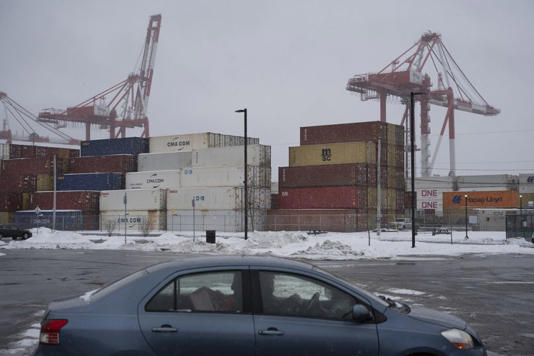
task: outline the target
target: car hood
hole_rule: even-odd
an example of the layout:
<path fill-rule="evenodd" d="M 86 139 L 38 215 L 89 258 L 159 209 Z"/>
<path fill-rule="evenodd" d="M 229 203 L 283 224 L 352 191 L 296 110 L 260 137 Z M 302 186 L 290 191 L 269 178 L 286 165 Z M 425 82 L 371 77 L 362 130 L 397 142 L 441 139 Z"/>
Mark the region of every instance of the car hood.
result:
<path fill-rule="evenodd" d="M 454 328 L 462 330 L 465 330 L 467 326 L 467 323 L 461 319 L 452 315 L 442 312 L 430 309 L 418 307 L 411 307 L 411 311 L 407 316 L 414 319 L 438 325 L 449 328 Z"/>

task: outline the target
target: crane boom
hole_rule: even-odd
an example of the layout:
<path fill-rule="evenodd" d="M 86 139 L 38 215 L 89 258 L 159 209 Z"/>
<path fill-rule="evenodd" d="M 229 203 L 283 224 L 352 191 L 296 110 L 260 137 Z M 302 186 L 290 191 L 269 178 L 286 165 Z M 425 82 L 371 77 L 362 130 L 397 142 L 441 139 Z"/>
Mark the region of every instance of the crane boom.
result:
<path fill-rule="evenodd" d="M 146 35 L 141 64 L 139 70 L 131 74 L 127 78 L 77 105 L 69 107 L 65 110 L 45 109 L 39 113 L 38 120 L 55 124 L 71 122 L 85 124 L 85 139 L 89 141 L 91 126 L 97 125 L 101 128 L 109 128 L 109 138 L 126 137 L 126 128 L 144 127 L 141 137 L 149 137 L 149 121 L 146 114 L 152 83 L 157 46 L 161 24 L 161 15 L 157 14 L 150 17 Z M 112 98 L 106 102 L 106 97 Z"/>

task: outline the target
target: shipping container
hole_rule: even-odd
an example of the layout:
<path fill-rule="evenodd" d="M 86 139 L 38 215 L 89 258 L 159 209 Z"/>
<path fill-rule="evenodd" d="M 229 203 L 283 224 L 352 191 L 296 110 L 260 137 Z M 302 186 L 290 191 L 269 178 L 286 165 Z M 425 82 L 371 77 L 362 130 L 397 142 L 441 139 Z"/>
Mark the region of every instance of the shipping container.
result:
<path fill-rule="evenodd" d="M 100 211 L 108 211 L 125 210 L 125 195 L 126 197 L 126 210 L 165 210 L 166 206 L 166 201 L 167 191 L 164 189 L 130 189 L 128 190 L 118 190 L 102 191 L 100 195 Z"/>
<path fill-rule="evenodd" d="M 141 153 L 148 153 L 148 139 L 137 137 L 129 137 L 127 138 L 105 139 L 86 141 L 81 142 L 81 157 L 92 156 L 101 156 L 121 154 L 130 154 L 136 156 Z"/>
<path fill-rule="evenodd" d="M 519 174 L 519 192 L 522 193 L 534 193 L 534 173 L 531 173 L 527 174 Z"/>
<path fill-rule="evenodd" d="M 365 211 L 361 211 L 357 209 L 279 209 L 267 211 L 267 229 L 271 231 L 321 231 L 344 232 L 364 231 L 375 226 L 375 218 L 368 215 Z"/>
<path fill-rule="evenodd" d="M 79 210 L 92 212 L 94 211 L 98 211 L 99 207 L 99 202 L 100 192 L 96 191 L 56 191 L 56 209 L 63 210 Z M 47 192 L 36 192 L 30 194 L 28 210 L 33 210 L 38 207 L 42 210 L 53 210 L 53 194 L 52 190 Z"/>
<path fill-rule="evenodd" d="M 287 167 L 280 167 L 278 176 L 280 188 L 299 187 L 343 186 L 363 185 L 367 185 L 369 181 L 368 178 L 369 174 L 376 176 L 376 165 L 360 164 L 348 164 L 313 166 Z M 372 180 L 376 185 L 376 177 Z M 367 169 L 371 166 L 370 170 Z"/>
<path fill-rule="evenodd" d="M 8 212 L 0 211 L 0 224 L 4 225 L 7 224 L 13 224 L 14 222 L 14 212 Z"/>
<path fill-rule="evenodd" d="M 456 208 L 459 209 L 465 209 L 465 195 L 467 195 L 467 204 L 468 208 L 515 208 L 519 207 L 519 195 L 517 191 L 489 191 L 467 192 L 460 192 L 457 191 L 453 192 L 443 192 L 443 205 L 444 209 Z"/>
<path fill-rule="evenodd" d="M 5 160 L 10 158 L 10 153 L 9 149 L 10 145 L 6 143 L 0 143 L 0 160 Z"/>
<path fill-rule="evenodd" d="M 66 174 L 57 178 L 56 190 L 60 191 L 77 190 L 92 190 L 96 191 L 107 190 L 116 190 L 124 188 L 124 177 L 122 173 L 77 173 L 75 174 Z"/>
<path fill-rule="evenodd" d="M 181 170 L 162 170 L 158 171 L 129 172 L 126 176 L 126 189 L 178 189 L 180 186 L 180 180 Z"/>
<path fill-rule="evenodd" d="M 279 194 L 277 193 L 273 194 L 272 192 L 271 197 L 271 209 L 279 209 Z"/>
<path fill-rule="evenodd" d="M 0 191 L 17 192 L 21 193 L 24 192 L 35 192 L 37 189 L 37 177 L 34 175 L 22 176 L 18 174 L 10 174 L 6 172 L 0 174 Z"/>
<path fill-rule="evenodd" d="M 41 210 L 38 215 L 34 210 L 15 211 L 15 222 L 18 227 L 27 229 L 37 227 L 42 227 L 53 228 L 53 210 Z M 56 210 L 56 221 L 55 228 L 58 230 L 81 230 L 84 228 L 83 221 L 83 214 L 81 210 Z"/>
<path fill-rule="evenodd" d="M 22 193 L 14 192 L 0 192 L 0 211 L 5 212 L 11 212 L 22 209 Z"/>
<path fill-rule="evenodd" d="M 49 191 L 54 189 L 53 179 L 53 175 L 45 174 L 39 174 L 36 176 L 37 182 L 37 191 Z"/>
<path fill-rule="evenodd" d="M 363 163 L 376 163 L 376 145 L 371 142 L 351 142 L 347 143 L 336 143 L 317 145 L 310 145 L 295 147 L 289 147 L 289 167 L 321 165 L 346 164 Z"/>
<path fill-rule="evenodd" d="M 169 153 L 156 153 L 140 154 L 138 157 L 138 171 L 145 171 L 168 170 L 178 170 L 183 168 L 187 168 L 192 166 L 192 152 L 173 152 Z"/>
<path fill-rule="evenodd" d="M 338 187 L 325 187 L 303 188 L 281 188 L 279 195 L 279 203 L 280 209 L 338 209 L 365 208 L 367 205 L 367 190 L 365 187 L 349 186 L 340 186 Z"/>
<path fill-rule="evenodd" d="M 230 147 L 202 149 L 193 151 L 193 167 L 242 167 L 244 164 L 244 146 L 230 146 Z M 247 164 L 249 165 L 271 168 L 271 146 L 259 145 L 251 145 L 247 146 Z"/>
<path fill-rule="evenodd" d="M 13 176 L 22 176 L 42 174 L 48 174 L 53 175 L 53 159 L 41 158 L 43 159 L 31 159 L 24 158 L 18 159 L 1 160 L 1 175 L 7 174 Z M 56 159 L 57 174 L 68 173 L 69 160 Z"/>
<path fill-rule="evenodd" d="M 136 231 L 145 232 L 166 230 L 167 226 L 166 220 L 167 216 L 165 211 L 157 210 L 126 210 L 126 216 L 124 210 L 118 210 L 114 211 L 100 211 L 100 229 L 109 233 L 124 231 L 125 227 L 127 231 Z"/>
<path fill-rule="evenodd" d="M 197 231 L 213 230 L 223 232 L 240 232 L 244 231 L 244 212 L 241 210 L 195 210 L 193 219 L 193 210 L 175 210 L 174 213 L 168 212 L 167 221 L 167 231 L 191 231 L 194 229 Z M 249 231 L 261 231 L 266 229 L 266 210 L 249 210 L 248 227 Z"/>
<path fill-rule="evenodd" d="M 346 142 L 366 142 L 370 141 L 376 143 L 381 139 L 382 143 L 387 144 L 387 129 L 389 125 L 391 127 L 396 125 L 385 123 L 377 121 L 365 122 L 327 125 L 304 127 L 300 127 L 300 145 L 311 145 Z"/>
<path fill-rule="evenodd" d="M 152 153 L 178 152 L 193 151 L 191 150 L 219 147 L 236 146 L 244 145 L 244 137 L 206 132 L 207 133 L 202 133 L 175 135 L 150 137 L 149 142 L 149 152 Z M 259 139 L 248 137 L 247 144 L 259 144 Z"/>
<path fill-rule="evenodd" d="M 196 167 L 194 168 L 186 168 L 181 171 L 181 187 L 206 187 L 229 186 L 243 186 L 244 178 L 244 167 Z M 259 166 L 247 166 L 247 179 L 248 187 L 269 188 L 271 183 L 271 169 Z"/>
<path fill-rule="evenodd" d="M 237 187 L 200 187 L 196 188 L 182 188 L 178 190 L 169 190 L 167 200 L 167 210 L 183 210 L 192 209 L 193 199 L 195 203 L 195 209 L 202 210 L 238 210 L 244 208 L 243 199 L 244 201 L 244 189 Z M 254 209 L 270 209 L 270 189 L 262 188 L 253 188 L 248 190 L 248 194 L 249 208 Z"/>
<path fill-rule="evenodd" d="M 117 172 L 124 173 L 131 172 L 136 170 L 136 161 L 134 156 L 130 154 L 122 154 L 118 155 L 99 156 L 87 157 L 79 157 L 70 159 L 70 173 L 96 173 Z"/>
<path fill-rule="evenodd" d="M 58 147 L 54 147 L 35 145 L 26 145 L 11 144 L 9 147 L 9 159 L 27 158 L 50 159 L 54 157 L 64 159 L 69 159 L 74 157 L 78 157 L 80 153 L 80 149 L 75 149 Z"/>

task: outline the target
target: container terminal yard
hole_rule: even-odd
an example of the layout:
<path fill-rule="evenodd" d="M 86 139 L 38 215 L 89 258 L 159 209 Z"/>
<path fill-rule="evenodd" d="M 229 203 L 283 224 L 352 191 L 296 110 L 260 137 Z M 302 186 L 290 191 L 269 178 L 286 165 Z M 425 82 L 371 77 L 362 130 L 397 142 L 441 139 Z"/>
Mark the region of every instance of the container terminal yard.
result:
<path fill-rule="evenodd" d="M 0 100 L 5 110 L 0 140 L 0 224 L 14 224 L 24 228 L 43 226 L 64 230 L 98 230 L 111 234 L 121 231 L 138 232 L 208 230 L 239 232 L 245 229 L 245 209 L 250 230 L 288 230 L 349 232 L 376 229 L 378 222 L 382 228 L 403 228 L 411 214 L 412 198 L 415 194 L 417 220 L 420 227 L 468 227 L 474 230 L 510 230 L 531 236 L 534 224 L 534 174 L 460 176 L 456 174 L 454 112 L 458 110 L 484 116 L 498 115 L 500 111 L 485 100 L 457 64 L 437 33 L 427 32 L 412 46 L 377 73 L 352 76 L 348 81 L 345 90 L 358 93 L 362 100 L 378 99 L 380 103 L 379 121 L 340 123 L 326 122 L 322 125 L 300 127 L 300 146 L 288 147 L 288 167 L 271 167 L 271 146 L 257 138 L 246 138 L 248 160 L 243 160 L 245 136 L 208 132 L 150 136 L 147 111 L 154 71 L 156 53 L 162 21 L 161 15 L 152 15 L 149 20 L 139 69 L 117 84 L 68 109 L 45 109 L 35 115 L 1 91 Z M 420 107 L 420 144 L 414 147 L 420 154 L 420 176 L 415 176 L 415 192 L 410 188 L 411 144 L 416 104 Z M 438 142 L 431 154 L 429 114 L 431 104 L 447 108 Z M 447 176 L 432 175 L 435 158 L 448 127 L 450 169 Z M 385 100 L 397 96 L 406 107 L 399 125 L 387 122 Z M 78 140 L 61 130 L 68 125 L 81 125 L 85 130 L 85 140 Z M 109 139 L 90 139 L 93 128 L 109 130 Z M 127 129 L 142 128 L 141 137 L 128 137 Z M 272 182 L 272 169 L 278 171 L 278 182 Z M 248 185 L 248 198 L 245 202 L 244 181 Z M 16 125 L 22 128 L 23 134 L 14 134 Z"/>

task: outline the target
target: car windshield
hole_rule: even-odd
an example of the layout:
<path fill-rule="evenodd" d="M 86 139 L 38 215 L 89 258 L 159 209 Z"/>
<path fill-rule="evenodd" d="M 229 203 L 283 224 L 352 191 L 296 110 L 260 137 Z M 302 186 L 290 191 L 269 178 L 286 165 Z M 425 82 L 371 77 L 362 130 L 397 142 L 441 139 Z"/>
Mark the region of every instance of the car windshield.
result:
<path fill-rule="evenodd" d="M 354 284 L 335 274 L 330 272 L 328 272 L 316 266 L 312 267 L 316 271 L 342 282 L 353 288 L 357 288 L 360 294 L 368 299 L 372 300 L 372 301 L 385 307 L 390 307 L 391 305 L 386 301 L 382 299 L 371 293 L 367 292 L 356 286 Z"/>

